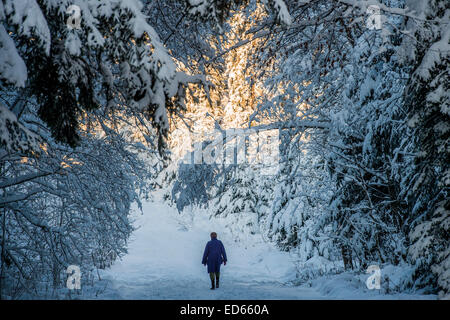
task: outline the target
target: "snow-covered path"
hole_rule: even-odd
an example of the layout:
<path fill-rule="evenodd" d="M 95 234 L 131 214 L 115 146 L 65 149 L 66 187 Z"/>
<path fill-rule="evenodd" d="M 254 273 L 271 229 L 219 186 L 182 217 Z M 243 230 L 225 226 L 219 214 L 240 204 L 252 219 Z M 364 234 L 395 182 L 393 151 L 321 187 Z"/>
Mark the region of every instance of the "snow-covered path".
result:
<path fill-rule="evenodd" d="M 220 221 L 210 221 L 206 216 L 197 218 L 192 224 L 181 219 L 176 210 L 160 202 L 146 202 L 143 207 L 144 214 L 136 214 L 136 225 L 140 228 L 133 234 L 129 248 L 129 252 L 121 261 L 117 261 L 110 270 L 103 271 L 102 276 L 106 289 L 97 297 L 103 299 L 303 299 L 320 298 L 319 294 L 310 288 L 304 289 L 287 285 L 295 276 L 295 269 L 289 254 L 278 251 L 269 244 L 264 243 L 259 235 L 249 235 L 248 246 L 232 241 L 230 235 Z M 209 238 L 209 233 L 215 230 L 226 247 L 228 258 L 228 264 L 221 267 L 221 288 L 214 291 L 209 290 L 210 283 L 206 268 L 200 263 L 204 247 Z"/>
<path fill-rule="evenodd" d="M 290 282 L 295 279 L 295 267 L 289 254 L 279 251 L 270 244 L 263 241 L 260 235 L 239 234 L 240 242 L 232 241 L 236 238 L 226 226 L 227 221 L 219 219 L 210 220 L 207 214 L 200 211 L 195 214 L 180 216 L 175 209 L 167 205 L 159 197 L 152 202 L 143 203 L 143 215 L 136 209 L 134 216 L 137 229 L 131 237 L 128 254 L 110 268 L 101 272 L 102 281 L 98 282 L 93 292 L 85 297 L 89 299 L 244 299 L 252 300 L 265 299 L 436 299 L 434 295 L 423 295 L 419 293 L 384 294 L 377 290 L 368 290 L 365 286 L 366 275 L 357 275 L 348 273 L 332 276 L 327 276 L 311 281 L 311 285 L 293 286 Z M 201 263 L 202 254 L 211 231 L 216 231 L 227 249 L 228 263 L 221 268 L 221 288 L 213 291 L 209 290 L 210 282 L 206 269 Z"/>

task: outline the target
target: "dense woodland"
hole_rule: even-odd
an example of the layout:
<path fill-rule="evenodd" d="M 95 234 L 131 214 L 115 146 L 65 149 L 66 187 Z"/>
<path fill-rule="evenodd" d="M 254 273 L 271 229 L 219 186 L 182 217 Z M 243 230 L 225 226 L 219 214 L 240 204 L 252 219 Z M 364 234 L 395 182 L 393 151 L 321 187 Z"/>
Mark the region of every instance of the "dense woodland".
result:
<path fill-rule="evenodd" d="M 0 0 L 0 299 L 48 295 L 65 286 L 67 265 L 81 265 L 85 284 L 96 281 L 95 270 L 106 268 L 127 252 L 127 242 L 134 229 L 129 214 L 132 203 L 145 199 L 156 188 L 162 188 L 181 214 L 196 207 L 207 207 L 212 216 L 231 217 L 229 226 L 235 233 L 237 242 L 246 233 L 260 233 L 280 249 L 296 254 L 299 282 L 321 275 L 347 271 L 364 272 L 369 265 L 399 266 L 405 271 L 396 291 L 422 289 L 445 298 L 450 291 L 450 80 L 450 3 L 445 0 L 122 0 Z M 249 163 L 183 163 L 180 159 L 191 156 L 193 143 L 210 144 L 209 131 L 260 128 L 276 130 L 280 139 L 278 171 L 270 175 L 261 174 L 260 167 Z M 81 9 L 79 18 L 76 11 L 67 10 L 72 4 Z"/>

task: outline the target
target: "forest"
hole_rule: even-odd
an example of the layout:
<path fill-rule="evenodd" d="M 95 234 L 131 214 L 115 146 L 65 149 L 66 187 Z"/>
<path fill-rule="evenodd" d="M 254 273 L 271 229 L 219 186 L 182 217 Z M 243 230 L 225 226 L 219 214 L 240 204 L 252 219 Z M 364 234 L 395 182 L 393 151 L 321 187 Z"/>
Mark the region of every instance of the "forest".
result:
<path fill-rule="evenodd" d="M 131 214 L 135 207 L 145 215 L 144 205 L 156 193 L 182 217 L 201 211 L 210 219 L 223 219 L 230 240 L 242 244 L 255 234 L 281 252 L 294 256 L 296 286 L 327 275 L 363 274 L 373 265 L 381 267 L 385 293 L 418 292 L 450 299 L 450 1 L 437 0 L 0 0 L 0 299 L 41 298 L 65 292 L 68 266 L 75 265 L 81 269 L 83 287 L 94 286 L 100 279 L 99 270 L 106 270 L 126 256 L 136 227 Z M 395 276 L 389 280 L 388 270 L 395 270 Z"/>

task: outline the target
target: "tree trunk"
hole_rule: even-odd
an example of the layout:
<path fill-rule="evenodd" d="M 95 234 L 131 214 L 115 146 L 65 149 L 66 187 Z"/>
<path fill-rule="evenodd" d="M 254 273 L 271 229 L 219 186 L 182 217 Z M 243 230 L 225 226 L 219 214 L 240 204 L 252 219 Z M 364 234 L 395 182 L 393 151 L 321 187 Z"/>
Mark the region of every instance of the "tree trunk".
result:
<path fill-rule="evenodd" d="M 342 245 L 341 248 L 342 252 L 342 256 L 345 270 L 353 269 L 352 254 L 351 248 L 347 245 Z"/>
<path fill-rule="evenodd" d="M 3 292 L 4 280 L 3 282 L 4 277 L 5 257 L 5 247 L 6 239 L 5 241 L 6 233 L 6 209 L 3 210 L 2 221 L 2 230 L 1 247 L 1 251 L 0 255 L 1 259 L 0 272 L 0 300 L 4 299 L 3 298 Z"/>

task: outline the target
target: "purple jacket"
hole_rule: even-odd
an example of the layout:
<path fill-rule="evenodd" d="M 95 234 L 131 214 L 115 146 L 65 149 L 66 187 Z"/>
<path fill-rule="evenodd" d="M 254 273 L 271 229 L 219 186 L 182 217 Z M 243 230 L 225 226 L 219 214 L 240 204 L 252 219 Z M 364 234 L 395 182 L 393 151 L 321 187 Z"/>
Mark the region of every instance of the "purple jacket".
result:
<path fill-rule="evenodd" d="M 222 262 L 226 262 L 227 260 L 225 249 L 221 241 L 214 238 L 209 241 L 206 245 L 203 256 L 202 264 L 208 264 L 207 273 L 214 272 L 220 272 L 220 267 Z"/>

